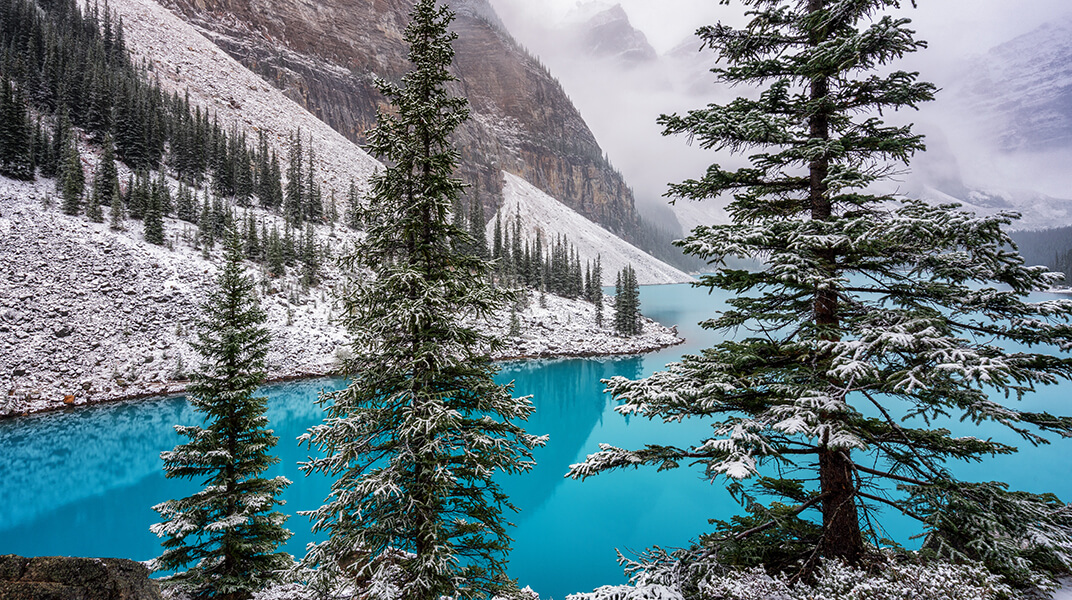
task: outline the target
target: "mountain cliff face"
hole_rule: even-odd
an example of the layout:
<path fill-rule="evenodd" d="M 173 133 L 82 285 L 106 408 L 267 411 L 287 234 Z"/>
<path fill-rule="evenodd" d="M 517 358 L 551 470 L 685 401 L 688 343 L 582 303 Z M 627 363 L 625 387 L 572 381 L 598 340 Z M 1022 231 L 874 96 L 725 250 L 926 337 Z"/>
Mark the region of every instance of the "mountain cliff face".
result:
<path fill-rule="evenodd" d="M 458 33 L 454 70 L 459 79 L 456 92 L 469 98 L 473 117 L 458 133 L 456 142 L 462 155 L 462 177 L 475 186 L 470 193 L 478 194 L 489 215 L 502 204 L 502 170 L 514 172 L 582 214 L 629 238 L 637 223 L 632 193 L 619 174 L 607 164 L 598 143 L 556 80 L 539 63 L 518 46 L 502 26 L 487 0 L 450 0 L 458 16 L 452 28 Z M 347 0 L 167 0 L 166 5 L 213 40 L 217 45 L 351 140 L 361 142 L 383 100 L 372 85 L 376 76 L 397 81 L 409 68 L 403 34 L 411 4 L 408 0 L 373 0 L 357 3 Z"/>

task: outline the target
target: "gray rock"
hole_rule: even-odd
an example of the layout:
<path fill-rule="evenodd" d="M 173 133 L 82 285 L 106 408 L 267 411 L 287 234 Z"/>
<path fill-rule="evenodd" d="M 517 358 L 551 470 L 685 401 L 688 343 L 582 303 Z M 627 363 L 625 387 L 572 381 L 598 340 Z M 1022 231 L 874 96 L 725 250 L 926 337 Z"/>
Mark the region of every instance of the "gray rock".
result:
<path fill-rule="evenodd" d="M 149 579 L 149 570 L 140 563 L 125 559 L 111 559 L 52 557 L 26 558 L 13 555 L 0 556 L 0 600 L 161 600 L 161 595 L 157 584 Z"/>

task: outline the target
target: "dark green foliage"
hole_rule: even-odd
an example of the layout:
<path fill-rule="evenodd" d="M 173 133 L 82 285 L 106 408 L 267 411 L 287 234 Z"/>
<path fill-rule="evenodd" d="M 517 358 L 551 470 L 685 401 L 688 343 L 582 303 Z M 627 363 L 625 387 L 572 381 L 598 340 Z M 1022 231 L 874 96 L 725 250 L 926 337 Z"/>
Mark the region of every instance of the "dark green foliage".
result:
<path fill-rule="evenodd" d="M 215 288 L 203 308 L 196 345 L 204 363 L 193 373 L 187 391 L 190 403 L 205 416 L 205 426 L 176 426 L 176 431 L 190 440 L 161 455 L 167 477 L 202 481 L 206 488 L 184 499 L 170 500 L 154 507 L 164 520 L 151 530 L 163 539 L 164 553 L 153 562 L 153 570 L 180 570 L 167 578 L 192 592 L 196 597 L 244 600 L 279 578 L 281 571 L 291 565 L 291 557 L 278 549 L 291 535 L 284 527 L 285 515 L 273 509 L 283 503 L 277 498 L 289 483 L 283 476 L 265 480 L 262 475 L 279 460 L 269 453 L 279 440 L 267 429 L 266 398 L 254 395 L 265 379 L 265 362 L 269 341 L 265 315 L 257 299 L 253 280 L 244 274 L 241 239 L 236 231 L 228 236 L 226 261 Z"/>
<path fill-rule="evenodd" d="M 303 149 L 300 129 L 291 138 L 288 158 L 287 179 L 283 200 L 283 214 L 291 224 L 301 224 L 304 214 L 304 196 L 302 171 L 303 163 Z"/>
<path fill-rule="evenodd" d="M 283 245 L 277 228 L 274 224 L 270 237 L 267 238 L 266 245 L 266 265 L 270 276 L 274 277 L 278 277 L 285 274 L 285 255 Z"/>
<path fill-rule="evenodd" d="M 509 542 L 503 512 L 512 508 L 495 480 L 494 473 L 525 471 L 531 466 L 531 449 L 543 441 L 527 434 L 518 426 L 534 409 L 529 401 L 512 399 L 509 386 L 496 385 L 489 353 L 496 341 L 459 322 L 459 314 L 485 320 L 504 300 L 490 283 L 490 262 L 454 249 L 453 241 L 471 242 L 468 231 L 453 227 L 448 220 L 464 186 L 453 175 L 459 157 L 448 140 L 468 113 L 465 100 L 447 94 L 454 36 L 446 29 L 454 15 L 431 0 L 418 0 L 405 34 L 414 68 L 398 86 L 380 81 L 382 91 L 398 110 L 379 114 L 377 126 L 369 132 L 369 147 L 387 166 L 373 178 L 366 238 L 343 261 L 346 273 L 371 269 L 376 276 L 351 280 L 353 294 L 344 298 L 343 320 L 353 335 L 353 359 L 347 362 L 349 388 L 324 398 L 325 422 L 311 429 L 303 441 L 321 452 L 302 468 L 335 476 L 331 497 L 311 514 L 314 531 L 327 533 L 328 540 L 312 545 L 303 562 L 315 589 L 326 592 L 343 587 L 356 596 L 378 595 L 384 586 L 396 587 L 401 600 L 486 598 L 515 590 L 504 569 Z"/>
<path fill-rule="evenodd" d="M 305 219 L 318 223 L 323 221 L 323 205 L 322 196 L 319 184 L 315 179 L 316 171 L 315 151 L 311 146 L 311 141 L 308 151 L 308 169 L 306 173 L 305 189 L 303 195 L 303 213 Z"/>
<path fill-rule="evenodd" d="M 307 223 L 305 232 L 300 243 L 301 249 L 300 256 L 302 267 L 302 283 L 306 286 L 314 286 L 319 283 L 320 259 L 320 250 L 316 240 L 315 232 L 312 223 Z"/>
<path fill-rule="evenodd" d="M 113 193 L 112 200 L 110 204 L 110 218 L 109 220 L 111 229 L 117 231 L 124 229 L 125 212 L 122 200 L 117 188 Z"/>
<path fill-rule="evenodd" d="M 85 175 L 76 143 L 72 138 L 65 147 L 63 166 L 61 173 L 61 193 L 63 198 L 62 209 L 65 214 L 76 215 L 80 213 L 82 197 L 85 185 Z"/>
<path fill-rule="evenodd" d="M 640 311 L 639 287 L 635 272 L 631 265 L 627 265 L 618 275 L 616 281 L 616 294 L 614 304 L 615 309 L 614 320 L 614 327 L 617 335 L 630 336 L 638 335 L 642 330 L 642 319 Z"/>
<path fill-rule="evenodd" d="M 11 81 L 5 76 L 0 84 L 0 175 L 14 179 L 27 180 L 34 180 L 34 131 L 21 95 L 14 89 Z"/>
<path fill-rule="evenodd" d="M 484 259 L 489 259 L 490 257 L 485 229 L 486 222 L 484 217 L 483 204 L 478 194 L 475 194 L 470 204 L 470 209 L 468 219 L 469 231 L 472 242 L 471 252 L 477 256 Z"/>
<path fill-rule="evenodd" d="M 349 228 L 357 230 L 362 228 L 364 224 L 362 203 L 355 183 L 351 180 L 347 196 L 345 219 L 346 223 Z"/>
<path fill-rule="evenodd" d="M 648 464 L 667 470 L 682 464 L 701 465 L 706 476 L 738 482 L 778 466 L 779 478 L 760 480 L 760 493 L 745 502 L 749 515 L 726 524 L 687 555 L 724 556 L 739 564 L 796 563 L 800 574 L 812 570 L 820 556 L 861 563 L 884 538 L 877 508 L 885 506 L 919 520 L 927 539 L 925 549 L 946 558 L 979 560 L 1017 584 L 1072 567 L 1072 527 L 1066 506 L 1051 498 L 1007 492 L 1000 485 L 959 482 L 951 476 L 948 461 L 978 461 L 1015 448 L 987 439 L 956 437 L 933 420 L 958 416 L 964 423 L 1003 425 L 1030 444 L 1045 443 L 1047 434 L 1072 438 L 1072 419 L 1022 410 L 1015 402 L 1037 387 L 1072 378 L 1072 301 L 1032 302 L 1028 293 L 1050 287 L 1057 277 L 1043 268 L 1026 267 L 1005 231 L 1014 215 L 974 216 L 957 208 L 873 193 L 874 184 L 899 171 L 924 144 L 910 127 L 884 125 L 881 114 L 931 100 L 936 87 L 889 64 L 926 44 L 915 40 L 907 19 L 881 14 L 901 4 L 896 0 L 744 0 L 751 22 L 741 30 L 720 24 L 699 29 L 719 83 L 761 87 L 758 94 L 659 119 L 667 134 L 682 134 L 706 149 L 753 152 L 746 167 L 731 172 L 712 164 L 700 178 L 672 185 L 668 195 L 691 202 L 731 195 L 731 225 L 698 227 L 680 246 L 718 270 L 698 285 L 730 291 L 729 308 L 702 325 L 736 336 L 641 381 L 613 378 L 607 390 L 624 403 L 617 410 L 666 422 L 696 417 L 712 424 L 715 434 L 685 447 L 650 446 L 632 451 L 607 446 L 570 470 L 579 479 L 604 470 Z M 789 552 L 771 557 L 756 535 L 785 545 Z M 761 269 L 730 269 L 726 258 L 742 258 Z M 803 522 L 818 524 L 820 533 L 801 528 Z"/>
<path fill-rule="evenodd" d="M 143 171 L 135 173 L 135 178 L 130 188 L 128 202 L 128 212 L 131 217 L 136 219 L 140 219 L 144 218 L 152 199 L 151 187 L 148 173 Z"/>
<path fill-rule="evenodd" d="M 177 193 L 176 204 L 176 216 L 182 220 L 191 223 L 197 223 L 199 214 L 197 201 L 193 190 L 180 181 Z"/>
<path fill-rule="evenodd" d="M 104 143 L 104 149 L 94 175 L 91 197 L 89 201 L 99 206 L 109 204 L 115 192 L 118 192 L 119 186 L 118 173 L 114 158 L 114 153 L 111 138 L 107 136 Z"/>
<path fill-rule="evenodd" d="M 144 215 L 144 239 L 148 242 L 157 245 L 163 245 L 165 242 L 165 237 L 163 219 L 163 213 L 159 196 L 155 194 L 151 194 Z"/>

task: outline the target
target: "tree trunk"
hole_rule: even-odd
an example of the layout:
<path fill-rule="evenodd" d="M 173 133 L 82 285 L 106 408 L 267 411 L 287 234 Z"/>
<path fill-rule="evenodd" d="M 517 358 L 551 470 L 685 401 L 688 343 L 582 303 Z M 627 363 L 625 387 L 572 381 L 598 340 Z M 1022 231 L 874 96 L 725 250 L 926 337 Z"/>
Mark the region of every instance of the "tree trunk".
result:
<path fill-rule="evenodd" d="M 824 498 L 822 502 L 823 524 L 823 536 L 820 552 L 823 557 L 839 557 L 851 564 L 856 562 L 864 551 L 855 498 L 852 463 L 847 450 L 835 449 L 823 449 L 819 455 L 820 485 Z"/>
<path fill-rule="evenodd" d="M 823 523 L 823 535 L 820 551 L 822 556 L 839 558 L 854 564 L 864 552 L 856 505 L 852 463 L 847 450 L 829 448 L 824 438 L 819 457 L 820 492 L 825 496 L 822 503 Z M 810 183 L 809 198 L 811 220 L 829 220 L 834 213 L 826 179 L 829 175 L 830 159 L 820 155 L 809 164 Z M 813 300 L 813 317 L 822 340 L 835 341 L 840 340 L 837 291 L 829 288 L 815 289 Z M 809 119 L 809 134 L 812 139 L 830 140 L 830 108 L 820 103 L 829 96 L 829 79 L 823 75 L 812 79 L 809 92 L 811 100 L 821 107 Z M 838 273 L 837 252 L 834 247 L 816 250 L 816 259 L 825 275 L 832 278 Z M 810 45 L 817 46 L 827 38 L 827 32 L 815 29 L 811 34 Z M 814 13 L 823 10 L 829 0 L 808 0 L 808 11 Z M 815 369 L 825 373 L 830 361 L 825 357 L 819 357 Z M 828 420 L 838 417 L 823 413 L 819 419 Z"/>

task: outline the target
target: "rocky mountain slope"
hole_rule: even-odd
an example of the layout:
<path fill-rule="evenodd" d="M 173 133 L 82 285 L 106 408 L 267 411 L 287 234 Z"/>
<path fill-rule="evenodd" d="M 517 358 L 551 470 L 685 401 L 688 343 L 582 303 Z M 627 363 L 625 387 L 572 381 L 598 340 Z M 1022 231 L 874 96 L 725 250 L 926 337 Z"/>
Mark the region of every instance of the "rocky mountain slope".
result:
<path fill-rule="evenodd" d="M 189 344 L 195 339 L 197 313 L 209 286 L 214 285 L 217 266 L 188 244 L 190 225 L 169 218 L 165 222 L 167 247 L 154 246 L 143 241 L 139 221 L 129 221 L 127 231 L 112 231 L 108 226 L 61 214 L 52 197 L 52 180 L 23 183 L 0 178 L 0 417 L 111 399 L 182 391 L 186 372 L 197 365 L 198 356 Z M 303 290 L 296 274 L 275 279 L 250 271 L 257 280 L 273 340 L 268 357 L 269 378 L 277 379 L 331 373 L 346 350 L 348 335 L 333 317 L 337 313 L 331 290 L 342 278 L 337 268 L 327 267 L 321 286 Z M 542 303 L 532 296 L 519 310 L 520 334 L 509 337 L 510 317 L 508 309 L 478 327 L 510 340 L 500 351 L 499 358 L 634 353 L 663 347 L 679 342 L 673 331 L 648 321 L 641 336 L 626 339 L 614 336 L 609 318 L 604 326 L 595 326 L 595 308 L 589 303 L 547 296 Z M 341 252 L 360 234 L 321 226 L 317 231 L 318 242 Z M 254 209 L 252 216 L 269 224 L 279 221 L 277 216 Z"/>
<path fill-rule="evenodd" d="M 456 89 L 469 99 L 474 117 L 458 131 L 457 140 L 462 157 L 462 172 L 484 204 L 489 215 L 501 204 L 501 169 L 513 171 L 582 214 L 627 237 L 637 226 L 632 193 L 622 177 L 608 165 L 596 140 L 556 80 L 506 33 L 487 0 L 450 0 L 458 15 L 453 27 L 457 33 L 455 71 L 460 80 Z M 168 7 L 208 36 L 218 46 L 351 140 L 361 142 L 382 101 L 373 84 L 376 76 L 395 81 L 409 68 L 402 34 L 411 4 L 408 0 L 379 0 L 357 3 L 341 0 L 242 2 L 232 0 L 167 0 Z"/>
<path fill-rule="evenodd" d="M 362 185 L 380 165 L 359 147 L 301 107 L 232 58 L 178 17 L 152 0 L 113 0 L 109 6 L 122 17 L 126 42 L 134 61 L 148 65 L 150 72 L 167 91 L 189 94 L 191 103 L 218 116 L 225 125 L 238 124 L 255 143 L 260 132 L 266 133 L 269 142 L 283 158 L 288 155 L 287 137 L 298 131 L 318 149 L 318 169 L 325 194 L 333 190 L 340 196 L 345 194 L 352 180 Z"/>
<path fill-rule="evenodd" d="M 665 263 L 650 258 L 641 250 L 622 240 L 598 225 L 552 198 L 516 175 L 504 172 L 504 203 L 496 215 L 507 229 L 520 219 L 523 240 L 533 240 L 539 234 L 544 241 L 545 247 L 560 234 L 564 234 L 577 251 L 583 264 L 587 261 L 594 261 L 600 256 L 603 272 L 603 285 L 613 285 L 617 273 L 627 265 L 634 265 L 639 283 L 643 285 L 690 282 L 694 280 L 691 276 Z M 493 235 L 495 221 L 494 217 L 486 229 L 489 239 Z"/>

